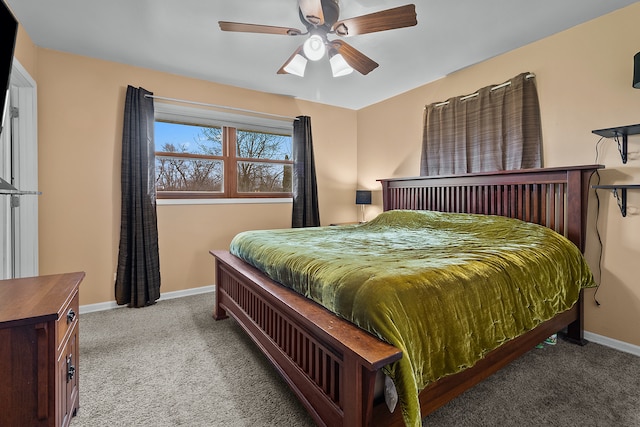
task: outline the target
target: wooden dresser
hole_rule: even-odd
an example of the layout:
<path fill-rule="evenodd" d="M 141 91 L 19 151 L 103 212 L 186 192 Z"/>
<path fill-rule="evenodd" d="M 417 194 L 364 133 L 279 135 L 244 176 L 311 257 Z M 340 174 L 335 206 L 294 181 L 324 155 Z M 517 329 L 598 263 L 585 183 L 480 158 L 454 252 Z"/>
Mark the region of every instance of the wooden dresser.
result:
<path fill-rule="evenodd" d="M 25 426 L 36 427 L 43 426 L 68 426 L 79 405 L 78 380 L 79 345 L 78 337 L 79 307 L 78 288 L 86 273 L 77 272 L 64 274 L 5 280 L 0 280 L 0 427 Z"/>

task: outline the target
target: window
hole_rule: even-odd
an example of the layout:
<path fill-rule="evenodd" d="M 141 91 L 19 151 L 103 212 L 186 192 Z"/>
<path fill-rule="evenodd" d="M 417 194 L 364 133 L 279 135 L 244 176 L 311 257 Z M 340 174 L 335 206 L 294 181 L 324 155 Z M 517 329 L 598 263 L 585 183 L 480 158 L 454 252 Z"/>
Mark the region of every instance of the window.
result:
<path fill-rule="evenodd" d="M 156 163 L 156 189 L 158 198 L 274 198 L 291 197 L 292 187 L 292 123 L 281 121 L 157 103 L 154 132 Z"/>

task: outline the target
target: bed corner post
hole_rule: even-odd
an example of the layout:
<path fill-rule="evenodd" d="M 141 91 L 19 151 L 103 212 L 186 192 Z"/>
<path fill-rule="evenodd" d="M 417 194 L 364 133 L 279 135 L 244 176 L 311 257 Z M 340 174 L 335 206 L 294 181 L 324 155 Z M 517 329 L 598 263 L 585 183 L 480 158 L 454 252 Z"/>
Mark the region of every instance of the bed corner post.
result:
<path fill-rule="evenodd" d="M 568 193 L 572 197 L 567 201 L 569 212 L 569 225 L 568 236 L 584 254 L 585 248 L 587 221 L 587 210 L 590 180 L 593 174 L 599 169 L 605 167 L 601 165 L 592 165 L 568 171 L 567 180 L 569 189 Z M 579 298 L 576 304 L 577 308 L 577 319 L 568 325 L 566 335 L 563 337 L 569 342 L 583 346 L 589 342 L 584 337 L 584 291 L 581 289 Z"/>
<path fill-rule="evenodd" d="M 388 180 L 378 180 L 381 184 L 382 188 L 383 202 L 383 211 L 387 211 L 391 209 L 391 206 L 389 190 L 389 184 Z"/>
<path fill-rule="evenodd" d="M 584 291 L 581 289 L 579 298 L 576 303 L 577 313 L 577 319 L 568 325 L 566 333 L 563 338 L 568 342 L 582 346 L 586 345 L 588 342 L 584 337 Z"/>
<path fill-rule="evenodd" d="M 583 253 L 585 248 L 586 220 L 587 213 L 586 206 L 588 191 L 588 180 L 582 170 L 567 170 L 567 236 Z"/>
<path fill-rule="evenodd" d="M 368 426 L 372 425 L 373 408 L 374 404 L 374 391 L 376 371 L 371 371 L 365 368 L 359 360 L 351 355 L 345 353 L 342 385 L 343 389 L 343 419 L 342 421 L 344 426 Z"/>
<path fill-rule="evenodd" d="M 211 255 L 213 255 L 215 259 L 215 278 L 214 305 L 213 316 L 215 320 L 222 320 L 227 318 L 228 316 L 225 310 L 220 306 L 221 294 L 221 286 L 223 282 L 222 277 L 222 270 L 220 266 L 221 262 L 219 258 L 216 255 L 214 251 L 210 251 Z"/>

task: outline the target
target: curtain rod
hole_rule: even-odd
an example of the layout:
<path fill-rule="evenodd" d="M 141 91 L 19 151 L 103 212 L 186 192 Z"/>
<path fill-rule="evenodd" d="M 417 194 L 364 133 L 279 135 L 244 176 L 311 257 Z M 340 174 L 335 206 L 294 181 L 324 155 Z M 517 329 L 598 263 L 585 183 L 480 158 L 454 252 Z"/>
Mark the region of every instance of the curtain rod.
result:
<path fill-rule="evenodd" d="M 491 91 L 505 87 L 510 85 L 512 81 L 508 81 L 506 82 L 495 86 L 490 89 Z M 461 97 L 459 101 L 462 101 L 479 96 L 479 92 L 475 92 L 475 93 Z M 443 102 L 435 104 L 435 107 L 443 106 L 449 104 L 450 100 L 449 102 L 448 100 Z M 526 74 L 525 78 L 528 79 L 535 77 L 535 74 Z"/>
<path fill-rule="evenodd" d="M 259 115 L 269 117 L 292 120 L 299 120 L 295 117 L 291 117 L 280 115 L 238 108 L 220 105 L 199 102 L 166 97 L 151 95 L 145 95 L 145 97 L 155 99 L 176 102 L 197 105 L 216 108 L 234 111 L 247 113 Z"/>

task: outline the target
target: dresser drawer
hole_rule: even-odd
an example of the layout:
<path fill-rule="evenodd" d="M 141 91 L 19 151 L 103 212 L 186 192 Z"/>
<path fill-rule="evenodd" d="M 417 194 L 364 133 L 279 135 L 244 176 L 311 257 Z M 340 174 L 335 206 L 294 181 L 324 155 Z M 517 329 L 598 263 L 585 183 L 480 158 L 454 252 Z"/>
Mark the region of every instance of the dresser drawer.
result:
<path fill-rule="evenodd" d="M 69 336 L 57 360 L 56 375 L 57 375 L 56 382 L 57 386 L 56 395 L 58 395 L 56 417 L 56 426 L 61 427 L 65 427 L 69 426 L 71 419 L 75 414 L 79 406 L 78 389 L 79 359 L 78 330 L 77 327 L 70 330 Z"/>
<path fill-rule="evenodd" d="M 60 348 L 65 342 L 69 331 L 78 323 L 79 311 L 79 294 L 76 292 L 68 305 L 63 308 L 61 317 L 56 321 L 57 348 Z"/>

